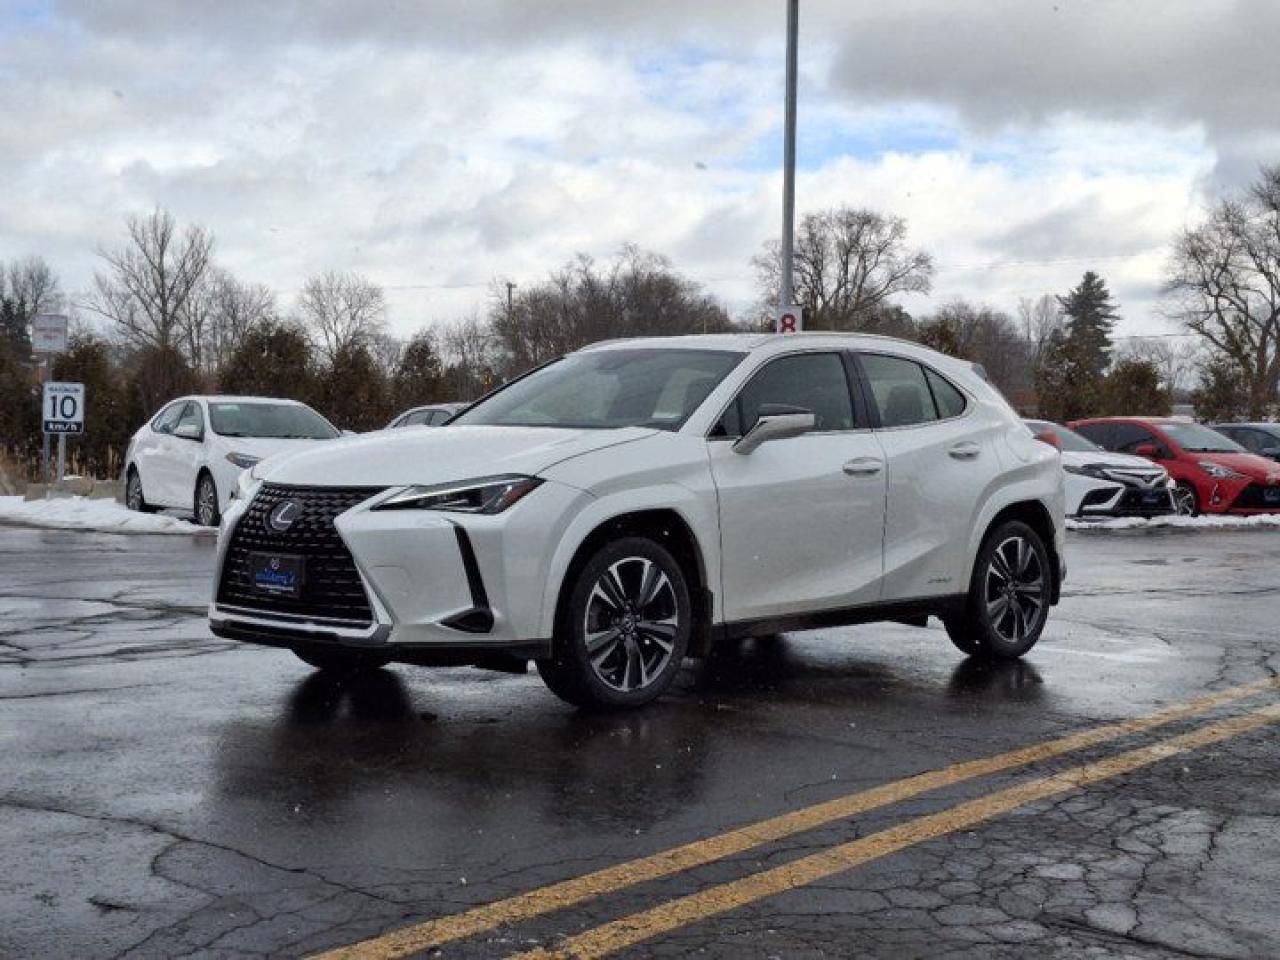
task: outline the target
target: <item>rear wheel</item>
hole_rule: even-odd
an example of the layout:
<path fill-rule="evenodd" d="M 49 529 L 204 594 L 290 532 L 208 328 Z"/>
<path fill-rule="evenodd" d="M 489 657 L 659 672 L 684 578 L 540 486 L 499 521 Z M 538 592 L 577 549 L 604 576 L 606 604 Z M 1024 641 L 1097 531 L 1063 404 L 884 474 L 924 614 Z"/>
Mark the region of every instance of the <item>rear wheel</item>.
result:
<path fill-rule="evenodd" d="M 127 508 L 133 511 L 147 513 L 153 513 L 157 510 L 145 501 L 139 473 L 136 468 L 131 466 L 128 471 L 126 478 L 125 501 Z"/>
<path fill-rule="evenodd" d="M 1197 516 L 1202 512 L 1198 494 L 1194 486 L 1187 481 L 1183 480 L 1178 482 L 1172 496 L 1177 515 L 1193 517 Z"/>
<path fill-rule="evenodd" d="M 377 669 L 389 662 L 382 656 L 365 651 L 341 648 L 293 647 L 294 654 L 305 663 L 320 670 L 336 675 L 349 675 Z"/>
<path fill-rule="evenodd" d="M 201 526 L 214 527 L 219 525 L 221 517 L 218 501 L 217 489 L 212 477 L 206 472 L 202 472 L 197 481 L 194 498 L 194 513 L 197 521 Z"/>
<path fill-rule="evenodd" d="M 968 655 L 1004 659 L 1019 658 L 1037 642 L 1047 619 L 1053 573 L 1049 553 L 1041 537 L 1033 528 L 1019 521 L 1008 521 L 989 533 L 978 555 L 964 612 L 944 617 L 944 624 L 954 645 Z"/>
<path fill-rule="evenodd" d="M 691 633 L 692 609 L 685 574 L 670 553 L 658 544 L 642 537 L 627 537 L 602 547 L 577 574 L 557 627 L 552 658 L 536 662 L 541 677 L 557 696 L 580 707 L 617 708 L 640 706 L 658 697 L 671 684 L 683 661 Z"/>

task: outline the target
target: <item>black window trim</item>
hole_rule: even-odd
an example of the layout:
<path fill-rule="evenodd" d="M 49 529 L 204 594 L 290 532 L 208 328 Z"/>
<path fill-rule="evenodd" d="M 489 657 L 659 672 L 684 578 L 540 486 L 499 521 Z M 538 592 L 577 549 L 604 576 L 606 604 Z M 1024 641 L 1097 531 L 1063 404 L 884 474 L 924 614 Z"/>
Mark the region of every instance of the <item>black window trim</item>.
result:
<path fill-rule="evenodd" d="M 742 435 L 735 436 L 714 434 L 727 412 L 754 378 L 771 364 L 780 360 L 809 355 L 834 355 L 842 362 L 855 426 L 847 430 L 810 431 L 806 436 L 819 436 L 842 435 L 868 432 L 874 428 L 871 422 L 874 408 L 867 405 L 861 379 L 855 377 L 855 372 L 850 362 L 850 351 L 846 348 L 828 345 L 815 346 L 805 349 L 800 349 L 772 356 L 749 372 L 746 378 L 734 391 L 712 420 L 704 439 L 711 441 L 738 441 Z M 878 413 L 874 417 L 878 422 Z"/>
<path fill-rule="evenodd" d="M 863 395 L 875 422 L 875 431 L 893 431 L 917 429 L 960 420 L 971 415 L 974 407 L 973 399 L 967 390 L 927 362 L 916 357 L 884 350 L 864 349 L 854 349 L 850 352 L 856 364 Z M 861 363 L 861 356 L 881 356 L 913 363 L 934 374 L 959 392 L 965 404 L 963 410 L 957 415 L 922 421 L 918 423 L 887 427 L 881 425 L 880 412 L 864 368 Z M 935 414 L 941 411 L 934 392 L 927 376 L 923 379 L 934 404 Z"/>

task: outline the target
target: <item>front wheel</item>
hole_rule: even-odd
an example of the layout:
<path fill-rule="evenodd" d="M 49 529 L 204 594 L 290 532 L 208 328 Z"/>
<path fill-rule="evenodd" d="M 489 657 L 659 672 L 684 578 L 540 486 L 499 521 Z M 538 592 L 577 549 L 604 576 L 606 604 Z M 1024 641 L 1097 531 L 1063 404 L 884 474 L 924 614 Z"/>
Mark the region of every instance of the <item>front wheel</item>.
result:
<path fill-rule="evenodd" d="M 201 473 L 196 485 L 194 501 L 194 511 L 197 522 L 202 526 L 215 527 L 219 525 L 221 518 L 219 506 L 217 489 L 212 477 L 207 473 Z"/>
<path fill-rule="evenodd" d="M 1201 508 L 1198 494 L 1194 486 L 1187 481 L 1182 480 L 1177 482 L 1173 495 L 1174 504 L 1177 514 L 1181 516 L 1195 517 L 1200 514 Z"/>
<path fill-rule="evenodd" d="M 602 547 L 577 574 L 557 624 L 553 657 L 536 663 L 541 677 L 556 695 L 575 705 L 592 708 L 636 707 L 652 701 L 670 686 L 685 656 L 691 632 L 692 610 L 686 577 L 673 556 L 656 542 L 640 537 L 626 537 Z"/>
<path fill-rule="evenodd" d="M 1003 659 L 1019 658 L 1036 644 L 1046 623 L 1053 573 L 1048 550 L 1039 534 L 1031 527 L 1019 521 L 1008 521 L 990 532 L 979 551 L 965 608 L 962 612 L 944 617 L 944 624 L 954 644 L 967 655 Z"/>

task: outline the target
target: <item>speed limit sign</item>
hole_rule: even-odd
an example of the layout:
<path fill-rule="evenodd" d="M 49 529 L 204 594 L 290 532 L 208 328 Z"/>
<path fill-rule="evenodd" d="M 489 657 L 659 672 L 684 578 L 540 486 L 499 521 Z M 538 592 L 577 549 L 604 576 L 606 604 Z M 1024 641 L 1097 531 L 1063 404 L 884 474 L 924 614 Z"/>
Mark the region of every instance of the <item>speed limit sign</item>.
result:
<path fill-rule="evenodd" d="M 57 435 L 80 434 L 84 433 L 84 411 L 85 391 L 83 383 L 48 382 L 44 384 L 42 415 L 44 433 Z"/>

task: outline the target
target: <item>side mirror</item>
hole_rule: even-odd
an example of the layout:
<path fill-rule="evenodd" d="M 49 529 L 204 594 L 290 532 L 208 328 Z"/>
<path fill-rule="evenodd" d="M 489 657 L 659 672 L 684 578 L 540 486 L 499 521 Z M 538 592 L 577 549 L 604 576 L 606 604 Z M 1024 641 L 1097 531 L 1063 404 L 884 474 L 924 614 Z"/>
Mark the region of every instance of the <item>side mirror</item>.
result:
<path fill-rule="evenodd" d="M 203 439 L 203 432 L 198 425 L 191 423 L 184 423 L 176 427 L 173 433 L 174 436 L 186 440 L 199 441 Z"/>
<path fill-rule="evenodd" d="M 1140 444 L 1134 449 L 1135 455 L 1150 459 L 1163 459 L 1162 452 L 1158 447 L 1152 444 Z"/>
<path fill-rule="evenodd" d="M 1060 438 L 1052 431 L 1043 431 L 1034 435 L 1034 439 L 1051 446 L 1060 451 L 1063 447 Z"/>
<path fill-rule="evenodd" d="M 733 446 L 734 453 L 748 455 L 765 442 L 796 437 L 812 431 L 815 427 L 816 419 L 812 412 L 803 408 L 779 404 L 761 404 L 756 422 Z"/>

